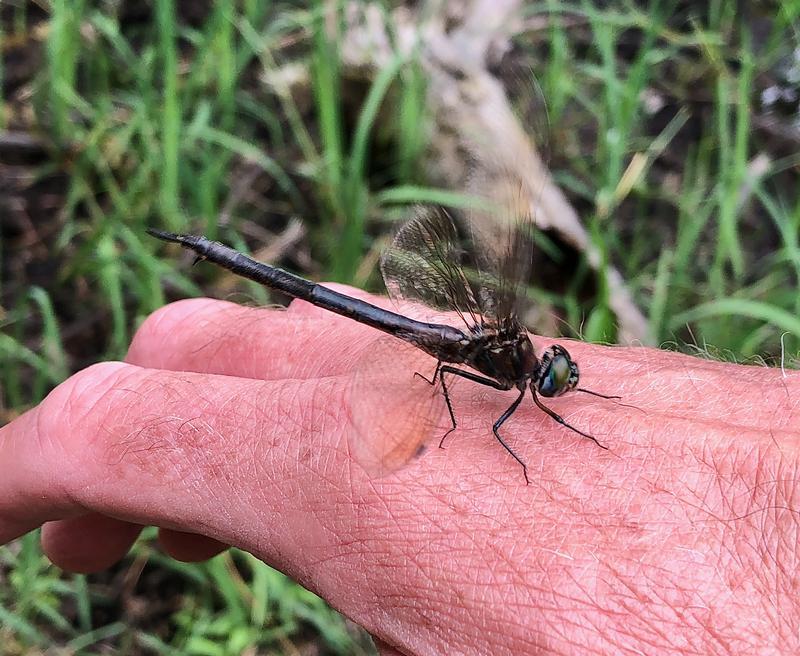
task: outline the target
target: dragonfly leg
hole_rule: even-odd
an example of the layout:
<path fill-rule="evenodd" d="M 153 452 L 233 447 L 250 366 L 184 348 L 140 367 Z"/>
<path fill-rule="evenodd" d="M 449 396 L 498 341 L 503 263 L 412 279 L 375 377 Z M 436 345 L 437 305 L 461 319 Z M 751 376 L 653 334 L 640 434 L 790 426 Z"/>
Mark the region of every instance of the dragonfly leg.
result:
<path fill-rule="evenodd" d="M 445 438 L 456 429 L 457 425 L 448 389 L 445 382 L 444 373 L 445 373 L 440 366 L 437 370 L 439 371 L 439 378 L 442 390 L 444 396 L 451 421 L 451 428 L 444 434 L 440 440 L 439 448 L 444 448 L 443 445 Z"/>
<path fill-rule="evenodd" d="M 442 389 L 442 390 L 447 406 L 451 421 L 451 427 L 442 437 L 440 441 L 439 448 L 443 448 L 444 439 L 457 428 L 457 424 L 447 388 L 445 383 L 444 378 L 441 374 L 442 362 L 437 360 L 437 365 L 434 373 L 431 379 L 426 378 L 423 374 L 415 371 L 414 375 L 422 379 L 430 385 L 435 385 L 437 377 L 438 375 Z"/>
<path fill-rule="evenodd" d="M 613 395 L 606 395 L 584 388 L 576 388 L 575 392 L 576 391 L 582 392 L 588 394 L 605 399 L 609 399 L 613 400 L 622 398 L 621 396 Z"/>
<path fill-rule="evenodd" d="M 614 400 L 619 400 L 623 397 L 615 395 L 606 395 L 583 388 L 576 388 L 575 392 L 576 391 L 586 393 L 598 397 L 605 399 Z M 617 405 L 639 410 L 641 412 L 645 412 L 641 409 L 636 406 L 620 402 Z"/>
<path fill-rule="evenodd" d="M 536 405 L 558 423 L 584 437 L 593 441 L 598 446 L 603 449 L 608 450 L 608 447 L 600 443 L 595 437 L 576 428 L 565 421 L 562 417 L 546 406 L 540 401 L 533 386 L 530 387 L 533 399 Z"/>
<path fill-rule="evenodd" d="M 499 434 L 499 429 L 503 424 L 517 409 L 524 397 L 525 389 L 522 389 L 518 397 L 493 425 L 493 433 L 496 438 L 501 444 L 522 467 L 526 485 L 530 485 L 527 473 L 527 467 L 525 463 L 508 445 Z"/>
<path fill-rule="evenodd" d="M 449 394 L 445 383 L 444 374 L 447 373 L 459 376 L 480 384 L 481 384 L 503 391 L 510 389 L 490 378 L 482 376 L 454 367 L 448 365 L 442 366 L 441 365 L 437 369 L 439 373 L 440 381 L 445 399 L 451 419 L 452 427 L 443 436 L 440 441 L 440 448 L 443 448 L 443 444 L 446 437 L 456 429 L 457 424 Z"/>
<path fill-rule="evenodd" d="M 439 368 L 440 372 L 440 376 L 447 373 L 459 376 L 480 384 L 502 391 L 508 391 L 512 387 L 503 384 L 491 378 L 485 377 L 471 372 L 447 365 L 444 365 Z"/>
<path fill-rule="evenodd" d="M 436 369 L 431 379 L 426 378 L 423 374 L 415 371 L 413 376 L 419 377 L 430 385 L 434 385 L 439 374 L 440 369 L 442 365 L 442 361 L 437 361 Z"/>

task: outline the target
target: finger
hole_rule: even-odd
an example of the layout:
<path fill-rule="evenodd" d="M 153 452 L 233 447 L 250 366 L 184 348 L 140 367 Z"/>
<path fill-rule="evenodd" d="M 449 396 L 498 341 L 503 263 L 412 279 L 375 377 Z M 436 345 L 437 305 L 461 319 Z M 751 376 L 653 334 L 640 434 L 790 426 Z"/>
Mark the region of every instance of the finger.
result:
<path fill-rule="evenodd" d="M 349 371 L 376 337 L 378 332 L 304 302 L 294 301 L 287 312 L 248 308 L 224 302 L 196 299 L 172 304 L 152 315 L 138 331 L 127 360 L 143 366 L 271 379 L 282 378 L 306 378 L 339 374 Z M 622 396 L 622 403 L 632 404 L 641 413 L 675 413 L 705 419 L 715 419 L 720 404 L 727 406 L 731 423 L 753 427 L 770 424 L 791 432 L 792 401 L 800 384 L 800 374 L 761 367 L 743 367 L 645 348 L 603 348 L 569 340 L 557 340 L 566 343 L 581 369 L 581 386 L 605 394 Z M 592 399 L 576 394 L 557 400 L 556 405 L 580 408 L 603 404 L 613 408 L 613 402 Z M 372 297 L 352 288 L 330 285 L 343 292 L 385 306 L 389 300 Z M 736 406 L 729 405 L 729 379 L 733 375 L 740 379 Z M 537 337 L 538 352 L 555 340 Z M 684 384 L 671 389 L 665 382 L 684 380 Z"/>
<path fill-rule="evenodd" d="M 65 570 L 80 573 L 89 573 L 106 569 L 122 558 L 126 554 L 141 531 L 141 526 L 122 521 L 95 513 L 83 515 L 44 524 L 41 537 L 43 551 L 53 564 Z"/>
<path fill-rule="evenodd" d="M 176 560 L 187 562 L 201 562 L 209 559 L 226 550 L 230 546 L 211 538 L 195 533 L 191 533 L 167 529 L 162 529 L 159 533 L 159 542 L 166 553 Z"/>
<path fill-rule="evenodd" d="M 149 370 L 114 363 L 91 368 L 56 389 L 41 406 L 0 430 L 0 469 L 12 475 L 0 478 L 0 540 L 6 541 L 45 521 L 96 513 L 130 523 L 163 525 L 176 531 L 208 535 L 224 543 L 233 543 L 257 554 L 311 585 L 307 563 L 331 537 L 326 508 L 351 508 L 346 450 L 342 448 L 336 415 L 336 381 L 326 381 L 315 389 L 300 380 L 284 392 L 283 386 L 249 380 Z M 95 570 L 102 553 L 89 560 L 59 544 L 59 527 L 47 529 L 46 547 L 57 561 L 77 570 Z M 116 535 L 126 524 L 108 521 L 111 545 L 106 563 L 129 546 L 132 536 Z M 165 547 L 180 557 L 187 557 L 184 538 L 164 533 Z M 323 398 L 334 402 L 322 411 Z M 76 519 L 71 528 L 81 527 Z"/>
<path fill-rule="evenodd" d="M 720 408 L 725 408 L 725 421 L 742 429 L 763 430 L 771 426 L 777 432 L 798 436 L 797 425 L 793 418 L 796 414 L 794 399 L 800 394 L 800 372 L 755 366 L 745 366 L 700 359 L 696 357 L 649 348 L 616 347 L 607 348 L 572 340 L 557 340 L 565 345 L 580 368 L 580 386 L 607 395 L 620 395 L 620 403 L 632 405 L 633 409 L 623 407 L 613 401 L 598 399 L 579 394 L 566 395 L 556 402 L 559 407 L 593 408 L 597 406 L 628 415 L 633 419 L 644 414 L 651 417 L 672 416 L 714 421 L 720 418 Z M 536 346 L 539 351 L 556 340 L 546 338 L 536 338 Z M 737 383 L 734 393 L 731 383 L 734 379 Z"/>
<path fill-rule="evenodd" d="M 316 358 L 308 358 L 308 331 L 320 338 L 320 319 L 326 319 L 331 331 L 352 332 L 361 328 L 355 323 L 336 316 L 303 302 L 294 302 L 289 312 L 255 309 L 208 299 L 195 299 L 173 304 L 153 315 L 139 331 L 131 349 L 131 360 L 146 365 L 262 378 L 287 376 L 298 377 L 328 375 L 343 368 L 342 363 L 352 361 L 345 349 L 320 348 Z M 92 514 L 77 521 L 49 522 L 45 547 L 54 564 L 84 572 L 102 569 L 125 554 L 140 527 L 133 525 L 123 530 L 121 521 L 113 536 L 121 538 L 120 544 L 109 545 L 111 538 L 101 539 L 97 531 L 90 531 L 91 517 L 97 517 L 100 527 L 118 521 Z M 227 547 L 206 537 L 162 531 L 160 539 L 168 553 L 179 560 L 194 561 L 205 560 Z M 367 299 L 366 293 L 339 286 L 344 293 Z M 358 345 L 361 339 L 351 339 L 346 343 Z M 242 326 L 253 325 L 253 330 L 242 330 Z M 321 339 L 313 343 L 326 344 L 329 340 Z M 132 535 L 131 540 L 125 541 L 121 535 Z M 286 357 L 274 357 L 273 352 L 280 353 Z M 295 357 L 293 350 L 302 351 Z"/>
<path fill-rule="evenodd" d="M 346 468 L 346 454 L 341 445 L 341 383 L 333 379 L 313 384 L 294 380 L 289 385 L 244 379 L 158 371 L 114 363 L 92 367 L 59 386 L 41 405 L 0 430 L 0 537 L 4 542 L 49 520 L 78 517 L 93 512 L 140 524 L 153 523 L 183 531 L 209 534 L 226 543 L 231 536 L 210 534 L 209 527 L 223 524 L 235 528 L 252 523 L 248 503 L 238 503 L 243 490 L 257 499 L 296 474 L 299 466 L 314 471 L 335 461 L 340 471 Z M 242 511 L 233 521 L 229 504 Z"/>
<path fill-rule="evenodd" d="M 205 299 L 191 299 L 170 304 L 152 314 L 137 331 L 126 358 L 128 362 L 145 367 L 228 375 L 258 379 L 311 378 L 341 374 L 350 368 L 368 342 L 380 336 L 378 332 L 345 318 L 317 308 L 305 302 L 294 301 L 288 310 L 245 307 L 228 302 Z"/>
<path fill-rule="evenodd" d="M 41 542 L 44 553 L 53 564 L 65 570 L 78 573 L 88 573 L 102 571 L 122 559 L 127 553 L 140 534 L 142 526 L 94 513 L 90 513 L 78 517 L 49 522 L 42 527 Z M 159 542 L 169 556 L 184 562 L 202 562 L 227 549 L 227 545 L 201 535 L 163 529 L 159 534 Z"/>
<path fill-rule="evenodd" d="M 380 656 L 404 656 L 403 653 L 379 639 L 375 638 L 374 637 L 373 641 L 378 652 Z"/>

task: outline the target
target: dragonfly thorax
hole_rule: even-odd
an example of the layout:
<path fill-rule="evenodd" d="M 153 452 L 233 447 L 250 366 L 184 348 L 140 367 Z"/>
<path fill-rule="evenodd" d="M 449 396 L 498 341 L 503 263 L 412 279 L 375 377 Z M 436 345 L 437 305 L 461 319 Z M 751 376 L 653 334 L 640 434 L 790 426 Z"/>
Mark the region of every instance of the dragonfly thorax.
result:
<path fill-rule="evenodd" d="M 545 350 L 540 358 L 536 356 L 532 342 L 524 330 L 512 331 L 494 330 L 485 328 L 481 336 L 473 341 L 470 357 L 466 361 L 477 370 L 501 383 L 505 389 L 517 388 L 523 389 L 529 384 L 541 395 L 547 397 L 559 396 L 575 388 L 579 379 L 578 367 L 565 348 L 559 345 L 552 345 Z"/>
<path fill-rule="evenodd" d="M 508 331 L 489 329 L 485 329 L 475 345 L 469 364 L 482 373 L 495 379 L 509 389 L 516 387 L 524 388 L 529 380 L 534 379 L 538 372 L 540 364 L 535 352 L 533 345 L 524 330 Z"/>

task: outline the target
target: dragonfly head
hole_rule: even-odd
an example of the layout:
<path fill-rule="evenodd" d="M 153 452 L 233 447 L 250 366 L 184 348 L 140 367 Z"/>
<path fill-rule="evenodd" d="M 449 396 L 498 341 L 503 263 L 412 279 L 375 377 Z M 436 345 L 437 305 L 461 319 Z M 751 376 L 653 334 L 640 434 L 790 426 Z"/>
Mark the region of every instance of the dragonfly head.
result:
<path fill-rule="evenodd" d="M 571 358 L 567 350 L 558 345 L 552 345 L 543 352 L 533 382 L 538 393 L 546 397 L 554 397 L 559 396 L 575 388 L 579 379 L 579 371 L 577 365 Z"/>

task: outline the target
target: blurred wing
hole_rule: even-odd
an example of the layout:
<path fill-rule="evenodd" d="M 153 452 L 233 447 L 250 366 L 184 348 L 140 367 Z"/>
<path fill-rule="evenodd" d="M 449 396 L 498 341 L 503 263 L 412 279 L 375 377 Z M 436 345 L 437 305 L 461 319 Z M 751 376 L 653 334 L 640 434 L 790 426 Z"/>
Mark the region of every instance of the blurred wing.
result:
<path fill-rule="evenodd" d="M 548 122 L 543 95 L 529 69 L 505 81 L 505 95 L 515 107 L 504 131 L 487 130 L 486 134 L 476 135 L 469 152 L 474 161 L 466 192 L 481 200 L 464 213 L 461 236 L 449 213 L 441 207 L 417 206 L 413 218 L 403 226 L 383 256 L 381 268 L 388 292 L 396 300 L 416 300 L 436 309 L 457 312 L 468 327 L 494 322 L 516 321 L 529 279 L 533 255 L 534 216 L 546 179 Z M 531 136 L 539 149 L 532 147 Z"/>
<path fill-rule="evenodd" d="M 469 194 L 484 199 L 484 203 L 467 213 L 467 225 L 471 234 L 482 279 L 482 297 L 479 302 L 484 311 L 502 323 L 506 318 L 515 318 L 527 301 L 526 288 L 529 283 L 534 254 L 535 219 L 548 176 L 549 148 L 549 124 L 544 96 L 531 70 L 523 65 L 521 70 L 503 68 L 502 85 L 506 102 L 502 108 L 511 107 L 511 116 L 506 116 L 503 131 L 488 129 L 486 137 L 478 135 L 473 146 L 477 163 L 468 182 Z M 506 113 L 498 108 L 498 114 Z"/>
<path fill-rule="evenodd" d="M 474 246 L 476 267 L 479 272 L 480 285 L 479 304 L 485 314 L 500 322 L 516 317 L 525 295 L 533 260 L 533 245 L 534 224 L 532 213 L 533 199 L 536 194 L 516 172 L 511 170 L 500 170 L 490 177 L 484 169 L 480 175 L 474 176 L 470 186 L 471 193 L 485 199 L 485 204 L 491 210 L 473 209 L 467 215 L 467 222 Z"/>
<path fill-rule="evenodd" d="M 462 265 L 466 251 L 451 217 L 443 207 L 417 206 L 413 216 L 398 232 L 389 248 L 384 252 L 381 262 L 381 270 L 390 296 L 396 300 L 417 300 L 434 309 L 456 312 L 468 327 L 483 324 L 483 315 L 479 300 L 469 276 Z"/>
<path fill-rule="evenodd" d="M 382 337 L 369 344 L 355 366 L 346 400 L 351 426 L 347 436 L 351 456 L 370 476 L 379 477 L 398 470 L 421 454 L 426 443 L 442 437 L 449 427 L 446 405 L 439 384 L 431 385 L 423 376 L 430 379 L 436 370 L 436 360 L 413 346 L 391 337 Z"/>

